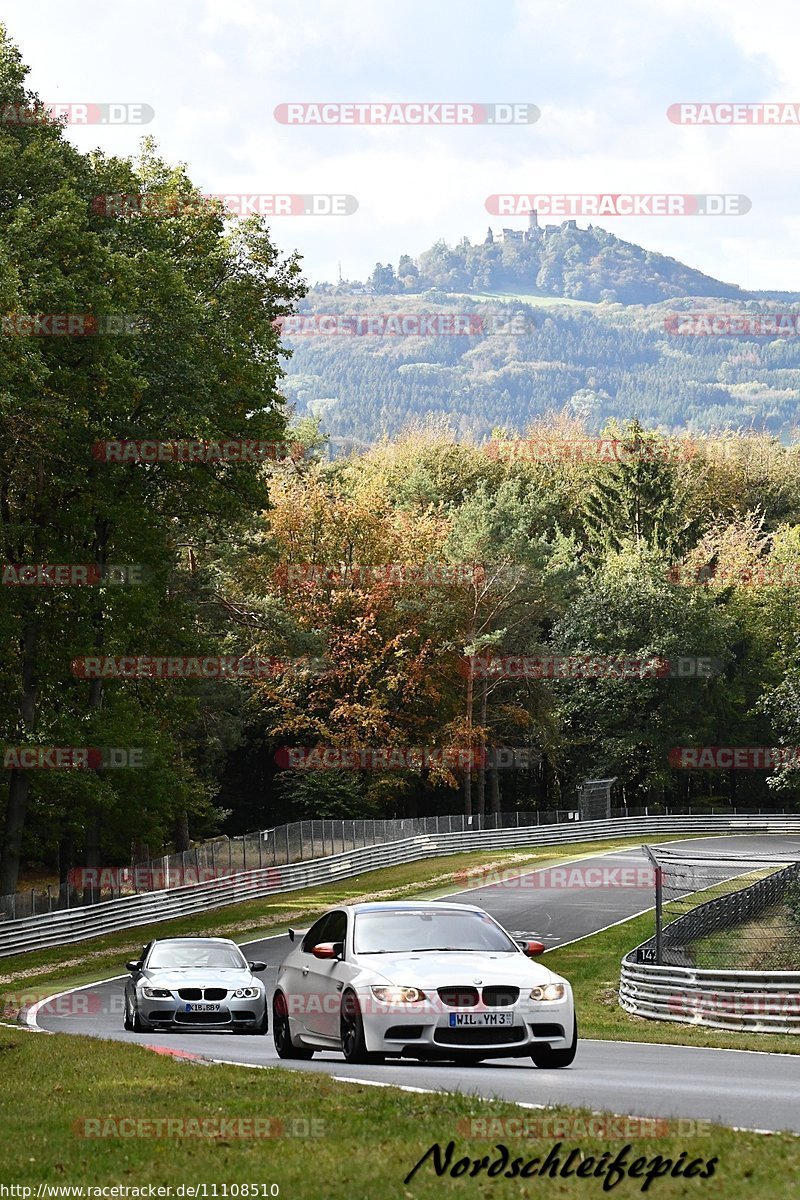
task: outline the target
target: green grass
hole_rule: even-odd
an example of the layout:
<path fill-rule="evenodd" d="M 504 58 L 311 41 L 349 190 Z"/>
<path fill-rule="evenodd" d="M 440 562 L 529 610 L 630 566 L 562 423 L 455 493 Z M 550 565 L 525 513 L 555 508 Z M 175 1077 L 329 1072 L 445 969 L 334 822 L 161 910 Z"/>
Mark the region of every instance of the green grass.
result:
<path fill-rule="evenodd" d="M 597 1158 L 607 1150 L 612 1158 L 629 1143 L 628 1158 L 667 1159 L 718 1159 L 713 1178 L 690 1181 L 668 1177 L 655 1180 L 648 1194 L 666 1199 L 698 1194 L 709 1200 L 728 1200 L 746 1186 L 749 1194 L 782 1200 L 794 1195 L 800 1166 L 800 1141 L 789 1135 L 764 1136 L 709 1126 L 698 1130 L 659 1121 L 658 1136 L 585 1136 L 579 1127 L 573 1137 L 533 1130 L 534 1136 L 508 1136 L 491 1125 L 478 1131 L 463 1126 L 469 1119 L 590 1119 L 587 1111 L 560 1107 L 544 1113 L 467 1096 L 418 1094 L 335 1082 L 325 1076 L 271 1069 L 263 1071 L 182 1063 L 121 1042 L 93 1042 L 88 1054 L 84 1040 L 68 1035 L 45 1036 L 0 1027 L 2 1183 L 34 1187 L 39 1184 L 146 1187 L 224 1183 L 277 1184 L 283 1200 L 425 1200 L 444 1196 L 516 1198 L 533 1196 L 580 1197 L 603 1194 L 601 1179 L 556 1178 L 516 1180 L 436 1176 L 429 1160 L 406 1185 L 403 1180 L 433 1144 L 455 1142 L 454 1162 L 461 1157 L 495 1159 L 497 1142 L 506 1143 L 513 1157 L 542 1159 L 561 1140 L 561 1163 L 572 1149 Z M 295 1136 L 225 1137 L 81 1137 L 78 1121 L 106 1118 L 226 1120 L 261 1118 L 263 1128 L 282 1129 Z M 612 1189 L 615 1197 L 641 1196 L 644 1179 L 625 1179 Z M 531 1067 L 531 1100 L 537 1099 L 536 1070 Z"/>
<path fill-rule="evenodd" d="M 698 968 L 724 968 L 735 962 L 740 970 L 783 971 L 800 971 L 800 950 L 798 946 L 798 929 L 783 904 L 778 903 L 757 917 L 732 929 L 713 933 L 692 943 L 691 950 Z"/>
<path fill-rule="evenodd" d="M 614 840 L 585 842 L 564 846 L 521 847 L 505 850 L 487 850 L 430 859 L 369 872 L 326 885 L 259 899 L 193 916 L 147 925 L 62 947 L 54 947 L 0 959 L 0 991 L 7 993 L 59 984 L 63 989 L 124 972 L 124 962 L 139 952 L 141 946 L 153 937 L 190 935 L 227 936 L 241 943 L 284 931 L 288 925 L 309 923 L 317 914 L 334 905 L 358 899 L 386 899 L 416 895 L 437 896 L 463 890 L 465 883 L 456 879 L 456 873 L 497 864 L 498 869 L 539 868 L 598 854 L 642 845 L 640 837 Z M 651 842 L 674 840 L 674 835 L 666 835 Z"/>
<path fill-rule="evenodd" d="M 581 1037 L 653 1043 L 677 1043 L 685 1045 L 791 1053 L 800 1054 L 800 1037 L 790 1035 L 737 1033 L 681 1023 L 663 1022 L 637 1017 L 624 1011 L 617 1003 L 621 960 L 632 948 L 654 935 L 653 913 L 648 913 L 568 946 L 550 951 L 546 956 L 546 965 L 569 979 L 574 991 Z"/>

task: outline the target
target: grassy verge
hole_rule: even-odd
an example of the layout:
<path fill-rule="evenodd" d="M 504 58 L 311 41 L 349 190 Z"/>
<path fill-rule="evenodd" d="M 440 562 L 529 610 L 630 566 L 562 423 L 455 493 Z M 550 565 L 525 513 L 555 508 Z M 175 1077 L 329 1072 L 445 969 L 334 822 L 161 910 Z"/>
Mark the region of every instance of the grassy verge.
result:
<path fill-rule="evenodd" d="M 658 1122 L 647 1128 L 585 1131 L 589 1113 L 565 1107 L 538 1112 L 467 1096 L 412 1094 L 398 1090 L 337 1083 L 323 1075 L 313 1075 L 278 1069 L 251 1071 L 225 1066 L 201 1067 L 154 1055 L 138 1047 L 110 1042 L 96 1042 L 87 1056 L 83 1040 L 67 1035 L 48 1037 L 0 1027 L 2 1183 L 32 1186 L 34 1198 L 38 1184 L 142 1187 L 214 1184 L 264 1184 L 263 1196 L 273 1184 L 285 1200 L 411 1200 L 454 1196 L 516 1198 L 543 1192 L 554 1197 L 604 1195 L 602 1178 L 487 1178 L 486 1174 L 437 1177 L 430 1158 L 407 1184 L 404 1179 L 434 1143 L 455 1142 L 452 1164 L 461 1158 L 497 1160 L 497 1143 L 506 1144 L 512 1158 L 543 1160 L 560 1141 L 559 1170 L 573 1149 L 572 1170 L 589 1156 L 614 1158 L 625 1146 L 628 1164 L 642 1156 L 646 1173 L 656 1155 L 675 1164 L 716 1159 L 712 1177 L 689 1181 L 669 1175 L 655 1180 L 649 1194 L 670 1200 L 696 1193 L 713 1200 L 729 1200 L 746 1183 L 753 1195 L 767 1195 L 778 1200 L 794 1195 L 800 1166 L 800 1140 L 789 1135 L 763 1136 L 694 1123 Z M 206 1121 L 260 1120 L 276 1137 L 233 1136 L 230 1123 L 220 1136 L 208 1136 Z M 194 1136 L 165 1135 L 156 1121 L 165 1119 L 195 1121 Z M 624 1178 L 612 1191 L 616 1197 L 640 1196 L 646 1178 Z M 85 1138 L 83 1121 L 104 1118 L 97 1130 L 123 1129 L 129 1136 Z M 565 1132 L 535 1124 L 546 1118 L 579 1122 Z M 135 1128 L 105 1124 L 108 1117 L 151 1122 Z M 531 1068 L 531 1098 L 536 1099 L 536 1070 Z M 493 1122 L 510 1119 L 524 1124 L 505 1128 Z"/>
<path fill-rule="evenodd" d="M 653 935 L 653 915 L 648 913 L 568 946 L 550 951 L 545 958 L 546 965 L 569 979 L 575 994 L 581 1037 L 655 1043 L 677 1043 L 688 1045 L 800 1054 L 800 1038 L 792 1035 L 737 1033 L 680 1023 L 655 1021 L 630 1015 L 617 1004 L 621 960 L 627 952 Z"/>
<path fill-rule="evenodd" d="M 800 932 L 783 905 L 779 903 L 752 920 L 739 925 L 736 929 L 707 935 L 691 944 L 691 951 L 699 968 L 713 968 L 736 961 L 740 970 L 797 972 L 800 968 L 800 952 L 798 948 L 798 936 Z"/>
<path fill-rule="evenodd" d="M 336 904 L 361 900 L 400 898 L 415 895 L 443 895 L 464 889 L 463 872 L 480 868 L 491 869 L 542 868 L 578 858 L 639 846 L 641 837 L 551 846 L 480 851 L 431 859 L 373 871 L 330 884 L 251 901 L 197 915 L 139 927 L 67 946 L 49 948 L 0 959 L 0 987 L 7 992 L 58 984 L 62 987 L 75 986 L 122 972 L 124 961 L 137 953 L 147 941 L 156 936 L 202 935 L 227 936 L 241 943 L 284 931 L 288 924 L 309 922 L 319 913 Z M 648 839 L 653 842 L 674 840 L 674 835 Z"/>

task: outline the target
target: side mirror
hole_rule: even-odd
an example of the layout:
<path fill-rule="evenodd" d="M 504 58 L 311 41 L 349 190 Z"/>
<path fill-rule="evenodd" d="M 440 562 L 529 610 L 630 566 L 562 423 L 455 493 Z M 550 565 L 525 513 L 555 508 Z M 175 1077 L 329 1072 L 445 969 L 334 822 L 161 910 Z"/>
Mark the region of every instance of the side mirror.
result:
<path fill-rule="evenodd" d="M 545 952 L 546 948 L 544 944 L 538 941 L 533 940 L 522 943 L 523 952 L 529 957 L 535 957 Z"/>
<path fill-rule="evenodd" d="M 312 952 L 313 956 L 318 959 L 326 959 L 331 960 L 341 958 L 343 950 L 343 943 L 321 943 L 313 947 Z"/>
<path fill-rule="evenodd" d="M 130 961 L 125 964 L 126 968 L 129 972 L 133 972 L 140 969 L 142 965 L 142 961 Z"/>
<path fill-rule="evenodd" d="M 248 961 L 248 966 L 252 973 L 259 973 L 267 969 L 267 963 L 260 961 Z"/>

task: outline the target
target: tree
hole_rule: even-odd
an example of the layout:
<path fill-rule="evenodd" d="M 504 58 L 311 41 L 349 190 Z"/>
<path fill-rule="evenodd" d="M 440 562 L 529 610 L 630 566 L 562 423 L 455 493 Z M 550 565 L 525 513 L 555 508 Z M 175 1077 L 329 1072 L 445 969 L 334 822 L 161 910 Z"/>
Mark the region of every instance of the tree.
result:
<path fill-rule="evenodd" d="M 53 737 L 100 738 L 111 732 L 132 747 L 150 738 L 157 762 L 146 778 L 131 771 L 77 773 L 46 781 L 47 793 L 67 828 L 78 812 L 88 857 L 97 859 L 103 826 L 129 822 L 146 795 L 154 830 L 167 828 L 195 793 L 199 809 L 208 795 L 182 757 L 181 744 L 192 717 L 187 685 L 86 683 L 72 678 L 71 660 L 86 654 L 133 654 L 193 647 L 206 635 L 190 612 L 177 547 L 209 524 L 230 525 L 266 498 L 261 464 L 106 462 L 92 456 L 92 445 L 106 439 L 240 438 L 279 441 L 286 425 L 277 386 L 282 374 L 276 316 L 287 314 L 302 293 L 296 259 L 282 260 L 257 218 L 229 228 L 220 205 L 204 204 L 182 169 L 166 165 L 147 142 L 139 164 L 74 151 L 55 122 L 42 120 L 0 128 L 4 167 L 0 188 L 0 286 L 10 313 L 93 314 L 99 322 L 97 336 L 4 338 L 3 385 L 0 395 L 0 534 L 7 563 L 146 563 L 152 576 L 142 589 L 88 588 L 78 594 L 57 589 L 2 589 L 6 693 L 4 726 L 9 743 L 53 744 Z M 28 770 L 10 769 L 0 861 L 0 894 L 15 890 L 32 781 Z M 0 106 L 35 105 L 18 52 L 4 32 L 0 37 Z M 146 194 L 157 201 L 146 212 L 110 213 L 96 197 Z M 103 321 L 118 314 L 135 315 L 135 335 L 119 336 Z"/>

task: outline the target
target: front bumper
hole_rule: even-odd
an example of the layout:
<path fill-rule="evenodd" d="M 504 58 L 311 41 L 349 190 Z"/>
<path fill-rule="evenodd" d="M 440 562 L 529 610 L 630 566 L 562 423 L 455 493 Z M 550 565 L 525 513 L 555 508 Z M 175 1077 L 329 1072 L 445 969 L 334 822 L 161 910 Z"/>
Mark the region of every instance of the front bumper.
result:
<path fill-rule="evenodd" d="M 465 1056 L 496 1057 L 527 1056 L 538 1046 L 547 1045 L 555 1049 L 565 1049 L 572 1044 L 574 1025 L 574 1009 L 572 997 L 569 993 L 563 1000 L 534 1002 L 520 999 L 514 1005 L 502 1008 L 490 1008 L 480 1005 L 466 1009 L 445 1008 L 440 1002 L 423 1001 L 417 1004 L 391 1005 L 377 1003 L 372 996 L 360 996 L 366 1044 L 368 1051 L 416 1057 L 444 1057 Z M 452 1024 L 451 1016 L 472 1015 L 480 1019 L 504 1016 L 504 1023 Z"/>
<path fill-rule="evenodd" d="M 175 993 L 171 998 L 149 998 L 138 992 L 137 1005 L 140 1016 L 147 1024 L 175 1029 L 226 1030 L 241 1028 L 252 1028 L 263 1023 L 266 1006 L 266 994 L 254 998 L 238 998 L 229 996 L 219 1002 L 217 1011 L 192 1011 L 192 1004 L 205 1002 L 186 1002 Z"/>

